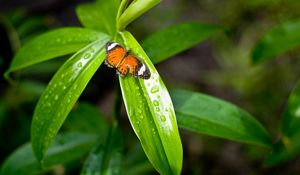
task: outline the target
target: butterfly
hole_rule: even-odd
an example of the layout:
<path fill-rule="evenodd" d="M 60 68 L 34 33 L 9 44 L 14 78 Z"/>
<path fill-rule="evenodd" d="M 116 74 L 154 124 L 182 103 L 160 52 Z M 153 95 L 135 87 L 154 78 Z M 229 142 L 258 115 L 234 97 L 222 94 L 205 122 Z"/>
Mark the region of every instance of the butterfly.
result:
<path fill-rule="evenodd" d="M 106 45 L 106 56 L 105 63 L 108 67 L 115 68 L 116 68 L 117 72 L 117 74 L 121 76 L 125 76 L 128 73 L 132 74 L 133 76 L 145 79 L 149 79 L 151 75 L 145 64 L 142 62 L 128 51 L 121 45 L 115 42 L 107 42 Z"/>

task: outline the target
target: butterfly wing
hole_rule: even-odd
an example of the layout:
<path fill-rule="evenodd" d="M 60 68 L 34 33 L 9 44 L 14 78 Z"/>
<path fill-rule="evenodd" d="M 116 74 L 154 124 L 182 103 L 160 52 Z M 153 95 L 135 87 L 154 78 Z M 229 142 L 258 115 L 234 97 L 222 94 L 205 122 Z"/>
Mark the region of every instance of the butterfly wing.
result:
<path fill-rule="evenodd" d="M 106 45 L 106 55 L 105 64 L 109 67 L 117 68 L 120 63 L 121 63 L 123 59 L 126 54 L 126 49 L 117 43 L 113 42 L 108 42 Z"/>
<path fill-rule="evenodd" d="M 127 55 L 121 63 L 122 67 L 125 65 L 128 69 L 130 74 L 135 75 L 133 76 L 145 79 L 149 79 L 150 77 L 150 73 L 148 69 L 147 68 L 144 63 L 143 63 L 138 59 L 134 56 L 130 54 L 127 54 Z M 118 70 L 119 72 L 119 67 Z M 121 66 L 120 67 L 121 69 Z"/>

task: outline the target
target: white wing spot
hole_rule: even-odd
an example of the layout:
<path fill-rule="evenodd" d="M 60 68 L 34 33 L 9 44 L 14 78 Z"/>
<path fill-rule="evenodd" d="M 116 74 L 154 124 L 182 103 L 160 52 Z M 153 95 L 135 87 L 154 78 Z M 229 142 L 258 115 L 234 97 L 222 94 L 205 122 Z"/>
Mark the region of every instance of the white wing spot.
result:
<path fill-rule="evenodd" d="M 112 49 L 117 45 L 118 45 L 118 43 L 114 43 L 116 42 L 109 44 L 107 48 L 108 51 Z"/>
<path fill-rule="evenodd" d="M 144 64 L 143 63 L 142 68 L 141 66 L 138 72 L 138 75 L 143 75 L 143 74 L 146 70 L 146 68 Z"/>

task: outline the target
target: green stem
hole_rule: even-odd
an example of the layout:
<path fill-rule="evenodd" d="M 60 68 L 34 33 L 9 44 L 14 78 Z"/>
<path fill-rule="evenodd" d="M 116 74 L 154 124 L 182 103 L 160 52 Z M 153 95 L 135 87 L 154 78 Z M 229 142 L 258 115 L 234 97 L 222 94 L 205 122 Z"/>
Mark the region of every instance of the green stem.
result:
<path fill-rule="evenodd" d="M 128 0 L 122 0 L 117 13 L 116 20 L 116 29 L 117 33 L 119 29 L 119 19 L 124 10 L 128 3 Z"/>
<path fill-rule="evenodd" d="M 120 121 L 121 109 L 122 99 L 121 95 L 121 91 L 119 83 L 119 81 L 116 81 L 116 87 L 115 85 L 116 91 L 115 89 L 116 93 L 116 94 L 114 106 L 113 124 L 114 126 L 118 125 Z"/>

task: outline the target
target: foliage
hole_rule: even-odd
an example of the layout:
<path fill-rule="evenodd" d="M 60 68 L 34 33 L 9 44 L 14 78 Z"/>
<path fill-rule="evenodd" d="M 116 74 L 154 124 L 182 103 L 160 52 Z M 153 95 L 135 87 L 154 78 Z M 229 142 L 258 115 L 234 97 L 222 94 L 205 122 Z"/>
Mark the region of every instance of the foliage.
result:
<path fill-rule="evenodd" d="M 154 64 L 161 62 L 188 49 L 213 36 L 220 37 L 226 33 L 231 32 L 228 26 L 215 25 L 202 22 L 186 22 L 173 25 L 150 35 L 140 42 L 127 30 L 127 26 L 156 5 L 160 3 L 160 0 L 138 0 L 130 2 L 126 0 L 113 0 L 109 1 L 99 0 L 93 3 L 81 4 L 76 9 L 76 13 L 83 27 L 68 27 L 52 30 L 36 37 L 28 42 L 18 51 L 5 74 L 6 79 L 13 79 L 13 74 L 31 66 L 40 66 L 44 62 L 58 58 L 69 57 L 60 67 L 45 88 L 39 84 L 29 83 L 27 89 L 32 89 L 29 93 L 34 98 L 40 96 L 34 111 L 31 126 L 31 141 L 20 147 L 5 160 L 0 171 L 2 175 L 43 173 L 51 170 L 55 167 L 72 162 L 77 162 L 89 152 L 81 170 L 81 174 L 140 174 L 152 172 L 152 167 L 161 174 L 178 174 L 182 173 L 183 155 L 183 149 L 179 133 L 178 126 L 192 132 L 226 139 L 262 147 L 272 154 L 265 154 L 267 165 L 274 165 L 290 159 L 300 153 L 299 134 L 299 94 L 300 84 L 297 83 L 289 98 L 283 113 L 282 130 L 282 136 L 276 143 L 272 142 L 271 134 L 267 130 L 254 116 L 245 110 L 233 104 L 220 99 L 191 90 L 173 90 L 169 92 Z M 119 77 L 116 89 L 116 95 L 114 115 L 110 123 L 104 117 L 94 105 L 80 102 L 79 98 L 96 72 L 102 64 L 106 57 L 105 44 L 110 41 L 116 41 L 124 46 L 145 63 L 151 73 L 151 78 L 147 80 L 136 78 L 130 75 Z M 264 35 L 254 46 L 250 54 L 253 63 L 258 64 L 299 46 L 299 21 L 296 21 L 278 25 Z M 134 151 L 126 154 L 125 134 L 122 130 L 120 115 L 121 98 L 123 98 L 127 115 L 133 130 L 139 140 L 143 152 L 137 151 L 141 155 L 141 160 L 129 162 L 130 158 L 135 159 Z M 15 92 L 10 92 L 8 97 L 0 102 L 0 129 L 6 116 L 1 114 L 7 113 L 10 106 L 19 105 L 23 101 L 5 103 Z M 26 156 L 27 162 L 19 161 Z M 20 32 L 26 33 L 26 26 Z"/>

